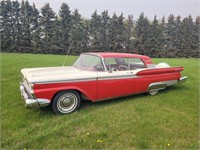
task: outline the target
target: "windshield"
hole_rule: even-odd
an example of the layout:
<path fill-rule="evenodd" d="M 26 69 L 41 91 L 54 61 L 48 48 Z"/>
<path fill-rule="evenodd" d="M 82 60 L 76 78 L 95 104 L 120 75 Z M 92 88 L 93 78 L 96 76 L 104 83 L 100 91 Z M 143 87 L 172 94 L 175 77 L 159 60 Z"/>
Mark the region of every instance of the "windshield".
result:
<path fill-rule="evenodd" d="M 81 54 L 83 55 L 80 55 L 78 59 L 76 61 L 73 66 L 80 69 L 84 70 L 95 71 L 103 71 L 106 69 L 103 66 L 101 58 L 97 56 L 93 55 L 85 54 Z"/>

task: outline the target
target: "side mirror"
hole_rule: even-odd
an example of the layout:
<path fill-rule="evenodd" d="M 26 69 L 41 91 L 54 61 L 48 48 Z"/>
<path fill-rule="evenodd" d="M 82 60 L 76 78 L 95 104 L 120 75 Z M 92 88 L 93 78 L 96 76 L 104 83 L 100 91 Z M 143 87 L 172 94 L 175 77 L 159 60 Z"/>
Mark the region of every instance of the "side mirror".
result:
<path fill-rule="evenodd" d="M 97 67 L 96 65 L 96 70 L 99 71 L 104 71 L 104 68 L 102 66 L 98 65 Z"/>

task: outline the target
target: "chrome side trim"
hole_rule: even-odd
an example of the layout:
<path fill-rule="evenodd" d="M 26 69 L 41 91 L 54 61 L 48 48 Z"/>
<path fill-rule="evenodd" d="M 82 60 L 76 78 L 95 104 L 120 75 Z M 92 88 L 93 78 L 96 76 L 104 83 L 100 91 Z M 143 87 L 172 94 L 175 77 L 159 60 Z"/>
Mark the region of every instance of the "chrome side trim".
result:
<path fill-rule="evenodd" d="M 177 83 L 179 81 L 177 80 L 172 80 L 168 81 L 156 82 L 150 84 L 147 90 L 147 91 L 154 90 L 162 90 L 169 86 L 171 86 Z"/>
<path fill-rule="evenodd" d="M 153 83 L 149 85 L 148 90 L 148 91 L 155 90 L 161 90 L 166 88 L 167 87 L 166 84 L 162 83 Z"/>
<path fill-rule="evenodd" d="M 100 77 L 96 78 L 98 77 L 93 78 L 83 79 L 75 79 L 65 80 L 51 81 L 47 81 L 35 82 L 32 83 L 36 84 L 46 84 L 61 83 L 76 82 L 85 82 L 89 81 L 104 80 L 113 80 L 124 79 L 128 78 L 126 79 L 133 78 L 138 78 L 137 76 L 133 75 L 123 75 L 119 76 L 104 76 Z"/>
<path fill-rule="evenodd" d="M 41 84 L 46 84 L 59 83 L 73 82 L 84 82 L 91 81 L 95 81 L 98 79 L 96 78 L 90 78 L 86 79 L 76 79 L 64 80 L 50 81 L 42 81 L 34 82 L 32 83 Z"/>
<path fill-rule="evenodd" d="M 183 76 L 185 77 L 181 77 L 179 80 L 179 83 L 183 83 L 187 81 L 188 77 L 187 76 Z"/>
<path fill-rule="evenodd" d="M 162 82 L 164 83 L 168 86 L 176 85 L 175 84 L 179 81 L 177 80 L 172 80 L 170 81 L 166 81 Z"/>
<path fill-rule="evenodd" d="M 126 76 L 108 76 L 98 77 L 98 80 L 113 80 L 124 79 L 137 78 L 139 77 L 132 75 L 128 75 Z"/>

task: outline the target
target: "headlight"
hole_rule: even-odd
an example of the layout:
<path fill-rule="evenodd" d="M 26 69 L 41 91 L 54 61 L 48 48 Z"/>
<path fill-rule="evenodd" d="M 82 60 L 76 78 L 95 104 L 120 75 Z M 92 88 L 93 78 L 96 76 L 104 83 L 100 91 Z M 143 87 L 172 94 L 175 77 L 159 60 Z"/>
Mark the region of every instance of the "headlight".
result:
<path fill-rule="evenodd" d="M 35 98 L 35 95 L 33 90 L 34 88 L 34 84 L 33 83 L 29 83 L 28 81 L 28 85 L 30 89 L 30 93 L 33 98 Z"/>
<path fill-rule="evenodd" d="M 32 98 L 36 98 L 34 92 L 34 84 L 30 82 L 29 83 L 27 79 L 24 79 L 24 83 L 27 85 L 29 90 L 28 90 L 32 97 Z"/>
<path fill-rule="evenodd" d="M 30 83 L 30 90 L 31 88 L 30 93 L 33 98 L 36 98 L 34 92 L 33 88 L 34 90 L 34 84 L 32 83 Z"/>

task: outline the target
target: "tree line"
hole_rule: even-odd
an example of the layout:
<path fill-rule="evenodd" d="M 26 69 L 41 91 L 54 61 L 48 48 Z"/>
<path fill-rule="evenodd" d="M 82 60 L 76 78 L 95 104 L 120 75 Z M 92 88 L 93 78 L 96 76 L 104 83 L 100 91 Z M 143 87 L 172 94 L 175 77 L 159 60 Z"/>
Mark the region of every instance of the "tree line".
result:
<path fill-rule="evenodd" d="M 34 4 L 32 5 L 27 1 L 22 1 L 20 4 L 18 1 L 2 0 L 1 5 L 1 52 L 8 52 L 30 53 L 53 54 L 64 54 L 77 55 L 83 52 L 92 52 L 96 51 L 113 52 L 123 52 L 143 54 L 153 57 L 199 57 L 199 34 L 200 16 L 197 16 L 194 21 L 191 15 L 182 19 L 181 16 L 175 16 L 172 14 L 165 18 L 165 16 L 159 21 L 155 15 L 153 21 L 149 20 L 142 12 L 137 20 L 133 20 L 133 15 L 129 15 L 126 19 L 122 13 L 118 17 L 115 13 L 110 17 L 107 10 L 106 10 L 99 14 L 95 11 L 91 16 L 91 20 L 81 16 L 81 15 L 76 8 L 73 12 L 66 3 L 62 3 L 58 15 L 54 12 L 49 3 L 45 4 L 39 11 Z"/>

